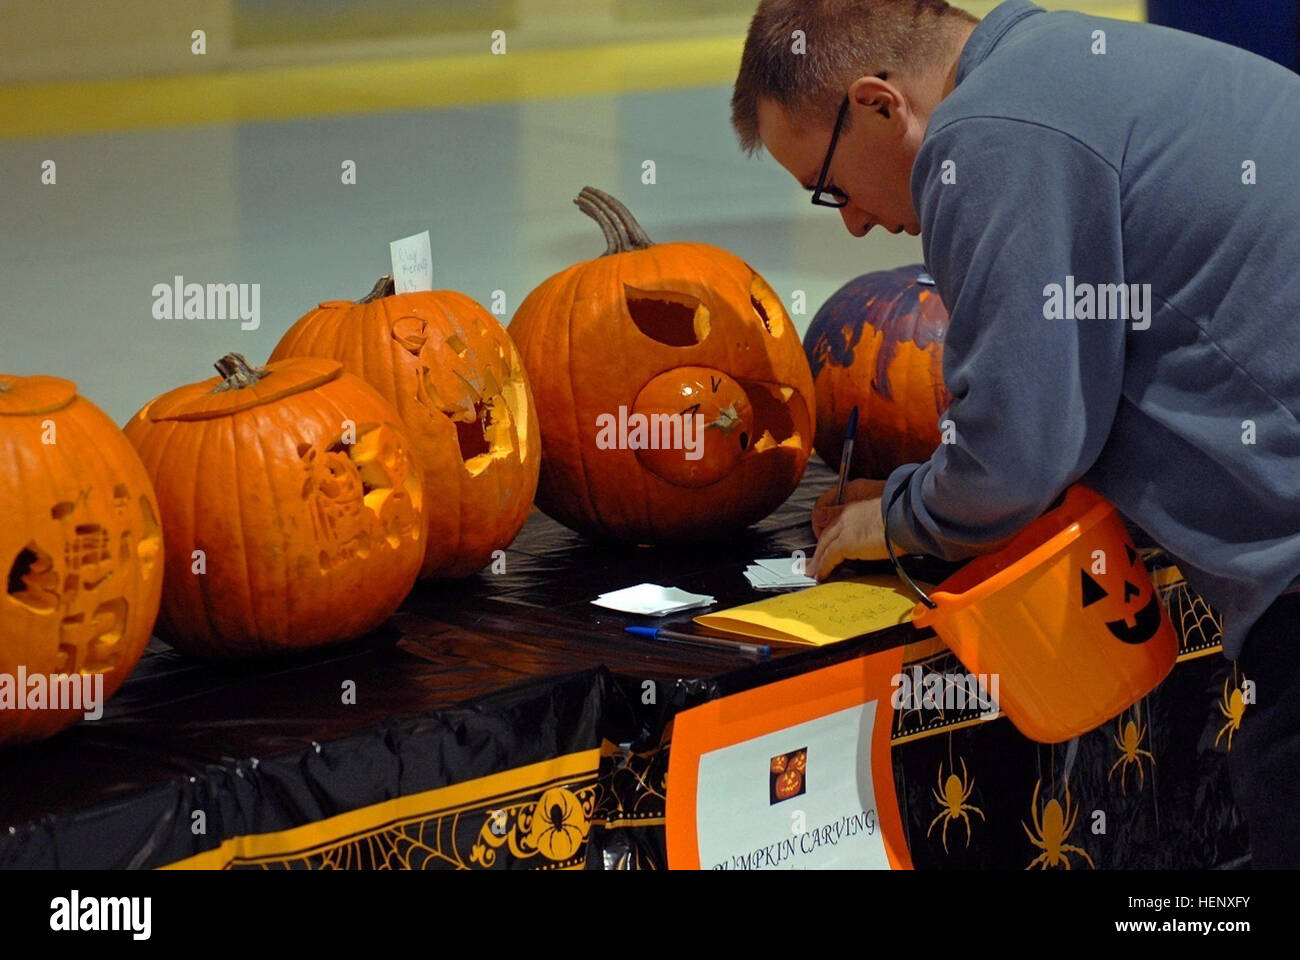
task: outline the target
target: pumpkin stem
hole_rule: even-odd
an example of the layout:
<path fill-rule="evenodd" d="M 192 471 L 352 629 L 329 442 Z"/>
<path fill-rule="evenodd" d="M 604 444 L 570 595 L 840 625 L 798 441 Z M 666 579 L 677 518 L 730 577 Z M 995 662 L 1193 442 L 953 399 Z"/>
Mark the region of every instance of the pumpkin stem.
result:
<path fill-rule="evenodd" d="M 652 246 L 653 242 L 626 206 L 609 194 L 594 187 L 585 186 L 574 201 L 584 213 L 596 220 L 601 227 L 607 243 L 606 255 L 627 252 Z"/>
<path fill-rule="evenodd" d="M 270 374 L 265 367 L 252 368 L 242 354 L 232 353 L 227 355 L 213 365 L 224 380 L 214 388 L 213 393 L 245 388 L 252 385 Z"/>
<path fill-rule="evenodd" d="M 383 276 L 376 283 L 370 292 L 356 302 L 362 304 L 371 302 L 395 294 L 395 284 L 392 276 Z"/>

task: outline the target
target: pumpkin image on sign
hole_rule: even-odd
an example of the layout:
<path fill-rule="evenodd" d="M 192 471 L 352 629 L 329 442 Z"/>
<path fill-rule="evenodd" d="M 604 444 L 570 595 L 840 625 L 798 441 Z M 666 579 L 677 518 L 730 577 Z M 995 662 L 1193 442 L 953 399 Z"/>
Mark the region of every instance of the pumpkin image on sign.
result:
<path fill-rule="evenodd" d="M 948 313 L 922 265 L 866 274 L 842 286 L 817 312 L 803 340 L 815 382 L 817 431 L 815 447 L 822 459 L 837 469 L 851 408 L 859 406 L 859 430 L 850 467 L 850 476 L 884 480 L 900 464 L 926 461 L 941 441 L 938 419 L 951 402 L 942 378 L 942 349 L 948 323 Z"/>
<path fill-rule="evenodd" d="M 785 800 L 802 792 L 803 778 L 801 772 L 789 766 L 787 769 L 777 776 L 773 790 L 777 800 Z"/>
<path fill-rule="evenodd" d="M 572 266 L 542 283 L 522 302 L 509 327 L 530 373 L 542 432 L 542 463 L 537 504 L 555 519 L 580 532 L 646 544 L 697 539 L 739 529 L 764 517 L 790 495 L 807 464 L 813 433 L 812 379 L 796 333 L 778 297 L 757 272 L 731 253 L 699 243 L 653 244 L 625 206 L 604 192 L 586 187 L 574 202 L 600 225 L 608 245 L 602 257 Z"/>
<path fill-rule="evenodd" d="M 298 355 L 337 359 L 347 372 L 364 379 L 395 407 L 413 444 L 412 451 L 423 472 L 428 536 L 421 577 L 445 579 L 469 576 L 489 564 L 495 551 L 508 547 L 523 526 L 532 507 L 541 461 L 537 417 L 524 367 L 514 344 L 496 318 L 468 296 L 448 290 L 395 294 L 392 278 L 385 277 L 361 301 L 327 301 L 298 320 L 282 339 L 270 357 L 272 362 Z"/>
<path fill-rule="evenodd" d="M 345 373 L 336 361 L 298 357 L 254 369 L 235 353 L 216 364 L 221 376 L 174 390 L 147 404 L 125 427 L 157 489 L 166 543 L 166 572 L 159 634 L 179 648 L 213 660 L 258 655 L 317 646 L 354 638 L 378 626 L 397 608 L 416 580 L 424 550 L 421 478 L 396 411 L 364 382 Z"/>
<path fill-rule="evenodd" d="M 93 709 L 83 696 L 96 696 L 94 676 L 102 674 L 102 697 L 112 696 L 133 669 L 150 637 L 159 608 L 163 581 L 163 547 L 156 496 L 140 459 L 116 425 L 99 409 L 79 395 L 73 382 L 46 376 L 19 377 L 0 375 L 0 558 L 6 591 L 0 599 L 0 675 L 13 685 L 0 681 L 0 744 L 38 740 L 60 731 Z M 44 702 L 32 703 L 31 679 L 42 676 Z M 83 703 L 86 709 L 49 709 L 57 697 L 59 703 Z M 20 667 L 29 681 L 17 686 Z M 76 701 L 70 699 L 72 682 L 78 686 Z"/>

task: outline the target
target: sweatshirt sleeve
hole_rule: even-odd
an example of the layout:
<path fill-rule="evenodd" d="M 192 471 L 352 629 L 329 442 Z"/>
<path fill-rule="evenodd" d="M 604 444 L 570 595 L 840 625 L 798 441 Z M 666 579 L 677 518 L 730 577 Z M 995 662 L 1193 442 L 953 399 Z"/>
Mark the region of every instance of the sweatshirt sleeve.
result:
<path fill-rule="evenodd" d="M 881 502 L 890 538 L 904 550 L 957 560 L 992 550 L 1033 520 L 1094 464 L 1107 438 L 1121 395 L 1127 322 L 1123 317 L 1100 319 L 1080 301 L 1079 319 L 1064 319 L 1066 294 L 1083 286 L 1124 283 L 1119 178 L 1115 168 L 1087 146 L 1060 131 L 1027 122 L 996 118 L 965 118 L 927 135 L 913 168 L 912 191 L 921 222 L 926 263 L 951 316 L 944 346 L 943 374 L 953 401 L 939 422 L 951 421 L 952 442 L 942 443 L 926 463 L 902 465 L 889 476 Z M 1060 287 L 1060 298 L 1051 302 L 1052 285 Z M 894 492 L 906 486 L 890 508 Z"/>

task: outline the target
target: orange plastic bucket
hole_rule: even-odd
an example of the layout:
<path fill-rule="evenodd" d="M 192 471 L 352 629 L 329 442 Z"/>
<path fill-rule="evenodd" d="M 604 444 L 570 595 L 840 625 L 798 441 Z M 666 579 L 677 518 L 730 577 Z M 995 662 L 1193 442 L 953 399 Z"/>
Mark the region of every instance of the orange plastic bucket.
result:
<path fill-rule="evenodd" d="M 1036 741 L 1053 744 L 1082 734 L 1115 717 L 1157 686 L 1172 668 L 1178 647 L 1174 631 L 1144 564 L 1115 508 L 1096 493 L 1076 484 L 1067 491 L 1061 504 L 1037 519 L 1000 550 L 974 559 L 927 596 L 905 573 L 886 538 L 896 569 L 921 598 L 912 618 L 917 627 L 931 627 L 972 673 L 999 675 L 999 707 L 1022 734 Z"/>

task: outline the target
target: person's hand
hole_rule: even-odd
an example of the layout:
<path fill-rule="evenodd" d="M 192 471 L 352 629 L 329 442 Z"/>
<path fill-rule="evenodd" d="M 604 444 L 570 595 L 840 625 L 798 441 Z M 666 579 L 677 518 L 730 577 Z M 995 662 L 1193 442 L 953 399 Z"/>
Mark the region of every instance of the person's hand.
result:
<path fill-rule="evenodd" d="M 815 535 L 820 538 L 824 529 L 851 503 L 873 499 L 877 501 L 882 496 L 886 481 L 862 479 L 856 479 L 845 483 L 844 504 L 835 504 L 836 488 L 832 488 L 821 495 L 816 502 L 812 511 L 812 526 Z"/>
<path fill-rule="evenodd" d="M 857 501 L 839 508 L 839 513 L 820 534 L 816 551 L 806 571 L 809 576 L 823 581 L 844 560 L 883 560 L 889 557 L 886 545 L 879 497 Z M 895 553 L 903 553 L 895 544 Z"/>

